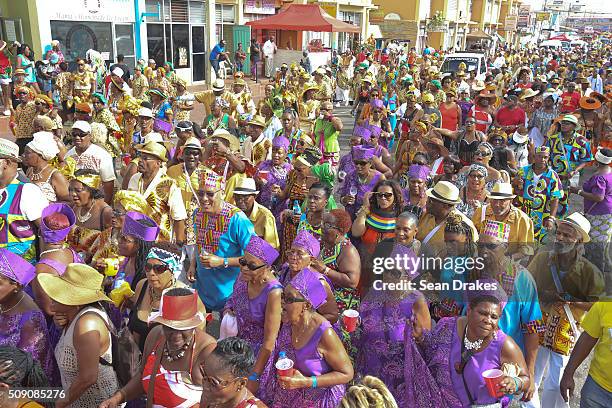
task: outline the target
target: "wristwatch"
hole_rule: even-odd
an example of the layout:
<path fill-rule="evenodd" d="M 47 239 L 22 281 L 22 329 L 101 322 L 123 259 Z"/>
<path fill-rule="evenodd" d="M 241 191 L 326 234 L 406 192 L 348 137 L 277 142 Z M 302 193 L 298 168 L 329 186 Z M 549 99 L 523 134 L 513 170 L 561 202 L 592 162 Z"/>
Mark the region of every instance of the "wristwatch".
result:
<path fill-rule="evenodd" d="M 224 259 L 223 257 L 223 264 L 224 268 L 228 268 L 229 266 L 229 260 L 226 256 Z"/>

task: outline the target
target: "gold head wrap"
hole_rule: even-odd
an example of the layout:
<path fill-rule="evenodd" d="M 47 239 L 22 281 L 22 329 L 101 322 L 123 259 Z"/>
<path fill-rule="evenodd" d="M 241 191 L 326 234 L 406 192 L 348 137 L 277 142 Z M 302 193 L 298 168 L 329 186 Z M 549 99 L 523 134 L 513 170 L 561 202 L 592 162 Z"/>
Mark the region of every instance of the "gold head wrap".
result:
<path fill-rule="evenodd" d="M 133 211 L 141 213 L 146 215 L 150 207 L 149 206 L 143 196 L 137 192 L 128 190 L 120 190 L 115 193 L 114 198 L 114 204 L 121 204 L 123 208 L 127 211 Z"/>
<path fill-rule="evenodd" d="M 101 184 L 101 179 L 99 175 L 97 174 L 82 174 L 74 177 L 77 180 L 83 184 L 95 190 L 99 189 L 99 188 Z"/>

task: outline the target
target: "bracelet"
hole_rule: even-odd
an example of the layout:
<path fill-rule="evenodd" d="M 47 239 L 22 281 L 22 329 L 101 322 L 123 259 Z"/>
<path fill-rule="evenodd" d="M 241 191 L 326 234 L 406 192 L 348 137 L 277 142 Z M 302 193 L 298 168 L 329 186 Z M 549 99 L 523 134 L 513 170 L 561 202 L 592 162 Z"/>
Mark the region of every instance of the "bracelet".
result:
<path fill-rule="evenodd" d="M 253 372 L 249 375 L 248 380 L 253 381 L 259 381 L 260 377 L 259 373 Z"/>
<path fill-rule="evenodd" d="M 317 377 L 315 376 L 311 376 L 312 381 L 312 385 L 311 387 L 312 389 L 316 389 L 317 387 Z"/>
<path fill-rule="evenodd" d="M 329 276 L 328 275 L 330 271 L 330 268 L 326 266 L 323 272 L 324 277 L 325 276 Z"/>
<path fill-rule="evenodd" d="M 581 195 L 583 191 L 584 190 L 580 189 L 577 191 L 577 195 Z"/>

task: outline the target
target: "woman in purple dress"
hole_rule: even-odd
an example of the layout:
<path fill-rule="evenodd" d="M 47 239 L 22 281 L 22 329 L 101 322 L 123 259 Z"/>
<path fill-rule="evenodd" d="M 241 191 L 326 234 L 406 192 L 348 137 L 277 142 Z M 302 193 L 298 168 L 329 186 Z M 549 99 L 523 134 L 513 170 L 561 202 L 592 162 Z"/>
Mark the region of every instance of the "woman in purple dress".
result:
<path fill-rule="evenodd" d="M 431 330 L 431 321 L 427 302 L 422 294 L 416 291 L 384 290 L 369 290 L 360 307 L 360 315 L 362 319 L 361 332 L 357 347 L 360 351 L 356 364 L 357 374 L 375 376 L 383 381 L 395 398 L 399 407 L 437 407 L 437 386 L 420 354 L 412 337 L 413 324 L 421 330 Z M 379 282 L 394 284 L 410 280 L 407 273 L 397 268 L 385 270 Z M 407 247 L 397 243 L 388 257 L 404 256 L 415 257 L 414 253 Z"/>
<path fill-rule="evenodd" d="M 0 248 L 0 346 L 11 346 L 16 347 L 30 354 L 34 360 L 38 361 L 48 377 L 50 384 L 59 385 L 59 378 L 51 346 L 49 342 L 47 327 L 45 316 L 30 296 L 23 290 L 36 276 L 35 267 L 19 256 L 4 248 Z"/>
<path fill-rule="evenodd" d="M 276 136 L 272 142 L 272 159 L 264 161 L 259 164 L 259 168 L 255 176 L 260 192 L 257 198 L 258 203 L 271 210 L 275 217 L 278 225 L 280 222 L 280 214 L 286 207 L 285 201 L 278 199 L 273 192 L 272 186 L 277 185 L 284 191 L 287 181 L 288 175 L 292 168 L 291 164 L 287 163 L 287 153 L 289 146 L 289 140 L 283 136 Z"/>
<path fill-rule="evenodd" d="M 529 379 L 524 358 L 520 348 L 510 336 L 506 336 L 498 327 L 498 322 L 508 297 L 497 281 L 487 279 L 474 282 L 481 285 L 484 289 L 468 293 L 469 306 L 466 316 L 442 318 L 431 332 L 424 331 L 415 326 L 413 333 L 416 342 L 420 345 L 424 359 L 439 387 L 441 395 L 447 407 L 458 408 L 482 405 L 504 407 L 510 402 L 508 397 L 492 397 L 489 393 L 482 374 L 487 370 L 500 369 L 505 373 L 500 383 L 500 393 L 511 395 L 526 392 L 529 387 Z"/>
<path fill-rule="evenodd" d="M 338 193 L 341 198 L 341 202 L 349 213 L 354 215 L 357 211 L 362 206 L 365 194 L 371 191 L 378 182 L 385 179 L 384 175 L 378 171 L 372 168 L 372 159 L 374 155 L 374 149 L 362 146 L 357 146 L 352 148 L 352 154 L 355 171 L 347 174 L 344 182 Z"/>
<path fill-rule="evenodd" d="M 356 168 L 353 162 L 352 148 L 357 146 L 364 145 L 369 141 L 371 134 L 370 130 L 362 126 L 357 125 L 354 129 L 351 137 L 349 142 L 351 147 L 351 151 L 347 154 L 343 155 L 340 160 L 338 168 L 338 177 L 340 182 L 343 182 L 347 175 L 355 171 Z"/>
<path fill-rule="evenodd" d="M 409 205 L 413 207 L 417 207 L 424 211 L 427 201 L 427 197 L 425 193 L 428 184 L 430 173 L 430 169 L 428 166 L 413 164 L 408 169 L 406 180 L 406 185 L 402 185 L 403 189 L 404 205 Z"/>
<path fill-rule="evenodd" d="M 288 261 L 282 266 L 278 272 L 279 280 L 284 287 L 298 274 L 303 270 L 311 265 L 320 254 L 320 243 L 318 239 L 309 232 L 301 229 L 298 233 L 292 244 L 288 253 Z M 317 308 L 317 312 L 334 324 L 338 319 L 338 308 L 333 291 L 329 283 L 322 274 L 317 273 L 321 280 L 327 294 L 327 301 Z"/>
<path fill-rule="evenodd" d="M 235 283 L 233 292 L 226 304 L 224 314 L 228 313 L 234 315 L 237 321 L 237 337 L 244 339 L 249 343 L 256 357 L 256 361 L 249 376 L 247 386 L 250 391 L 264 402 L 269 404 L 274 396 L 268 392 L 275 387 L 270 383 L 276 381 L 273 371 L 273 359 L 274 349 L 281 323 L 281 295 L 283 290 L 282 286 L 272 273 L 271 266 L 280 254 L 269 244 L 257 235 L 253 235 L 245 250 L 244 256 L 240 261 L 240 277 Z"/>
<path fill-rule="evenodd" d="M 294 371 L 292 376 L 280 376 L 276 385 L 272 407 L 277 408 L 297 407 L 304 408 L 337 408 L 345 392 L 345 385 L 353 378 L 354 372 L 349 358 L 340 340 L 329 322 L 315 311 L 326 302 L 326 290 L 316 272 L 306 268 L 294 277 L 284 290 L 282 318 L 283 323 L 277 344 L 278 352 L 284 351 L 287 357 L 294 362 Z"/>

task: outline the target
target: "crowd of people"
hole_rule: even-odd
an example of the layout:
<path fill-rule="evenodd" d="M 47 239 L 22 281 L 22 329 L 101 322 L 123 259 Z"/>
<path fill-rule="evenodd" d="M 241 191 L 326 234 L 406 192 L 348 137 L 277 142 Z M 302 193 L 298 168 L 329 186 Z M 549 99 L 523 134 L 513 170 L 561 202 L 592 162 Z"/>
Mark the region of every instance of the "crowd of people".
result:
<path fill-rule="evenodd" d="M 0 45 L 2 91 L 16 141 L 0 140 L 0 389 L 57 386 L 65 392 L 55 403 L 57 408 L 172 407 L 282 408 L 505 407 L 514 402 L 526 407 L 565 407 L 573 393 L 575 371 L 593 349 L 593 358 L 579 404 L 584 408 L 612 406 L 611 258 L 612 222 L 612 49 L 541 52 L 507 47 L 490 54 L 485 79 L 478 79 L 474 67 L 460 64 L 456 72 L 441 73 L 443 53 L 429 48 L 419 54 L 392 41 L 376 51 L 369 40 L 355 50 L 332 54 L 329 64 L 311 69 L 309 59 L 276 68 L 266 58 L 264 96 L 255 99 L 241 70 L 236 70 L 231 86 L 216 78 L 209 90 L 192 93 L 170 64 L 139 60 L 132 72 L 120 56 L 108 69 L 95 49 L 74 61 L 64 61 L 60 43 L 54 40 L 39 65 L 26 44 Z M 37 407 L 34 397 L 11 400 L 5 391 L 0 397 L 1 407 Z M 344 123 L 334 112 L 339 105 L 351 106 L 353 124 Z M 229 58 L 221 41 L 210 62 Z M 202 123 L 190 115 L 199 103 L 205 112 Z M 349 146 L 341 146 L 340 134 L 351 128 Z M 274 54 L 274 40 L 258 52 Z M 247 55 L 243 50 L 236 64 L 242 67 Z"/>

